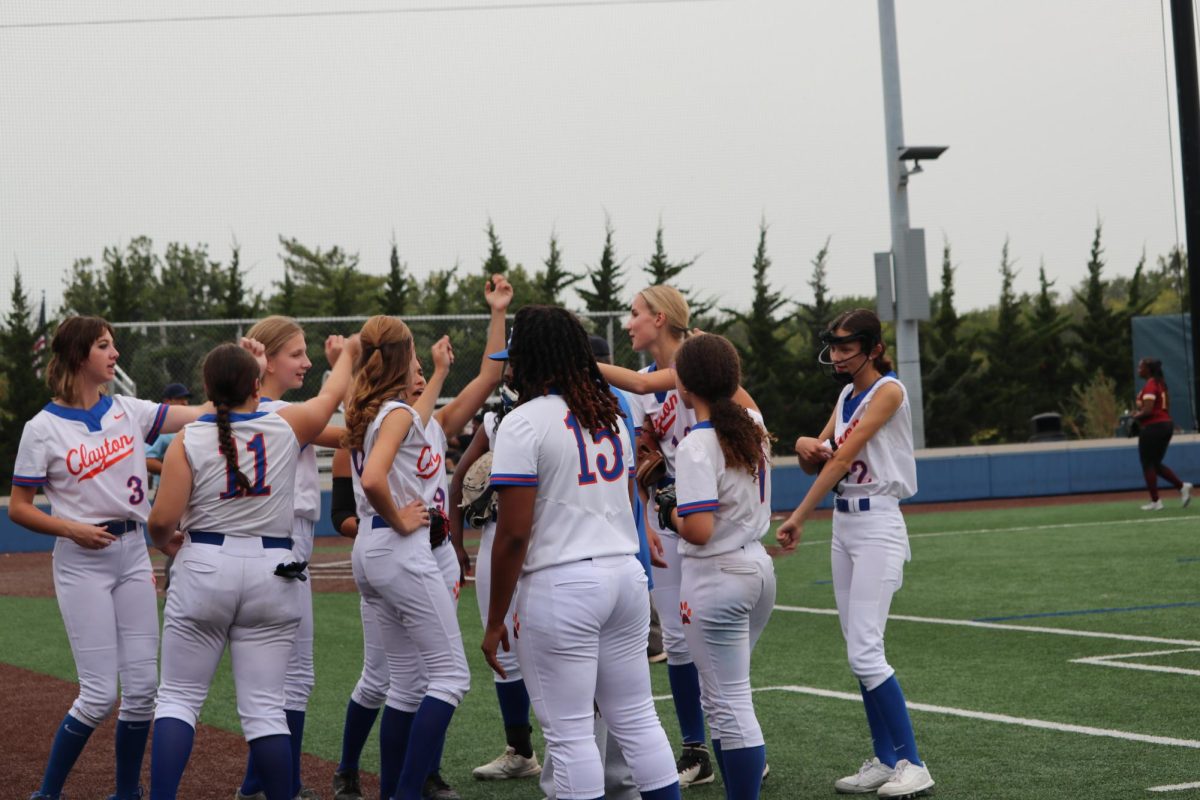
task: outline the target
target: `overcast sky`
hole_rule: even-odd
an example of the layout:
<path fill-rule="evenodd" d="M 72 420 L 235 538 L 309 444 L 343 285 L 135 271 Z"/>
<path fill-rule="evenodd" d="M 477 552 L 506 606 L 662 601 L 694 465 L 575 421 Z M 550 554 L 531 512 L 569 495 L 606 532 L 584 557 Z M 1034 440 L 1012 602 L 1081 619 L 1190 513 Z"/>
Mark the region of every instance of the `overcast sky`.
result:
<path fill-rule="evenodd" d="M 739 0 L 516 9 L 451 10 L 507 4 L 501 0 L 359 0 L 55 3 L 9 0 L 0 9 L 0 306 L 8 308 L 13 265 L 19 262 L 28 288 L 58 306 L 64 274 L 74 259 L 144 234 L 156 241 L 205 242 L 222 260 L 236 237 L 252 284 L 265 290 L 282 277 L 277 236 L 356 251 L 366 272 L 384 273 L 393 230 L 415 275 L 460 263 L 473 271 L 486 253 L 484 225 L 492 217 L 511 261 L 539 267 L 553 229 L 573 269 L 598 261 L 607 212 L 636 290 L 661 217 L 672 257 L 700 257 L 682 281 L 736 306 L 748 305 L 757 225 L 767 219 L 773 281 L 796 301 L 809 300 L 810 260 L 829 236 L 834 294 L 874 294 L 872 252 L 890 247 L 877 11 L 870 0 Z M 1170 149 L 1175 97 L 1167 94 L 1159 0 L 898 0 L 897 9 L 906 141 L 951 147 L 910 184 L 912 224 L 928 229 L 930 286 L 936 286 L 942 236 L 953 244 L 961 308 L 995 303 L 1000 248 L 1007 235 L 1019 266 L 1018 290 L 1033 292 L 1041 259 L 1062 290 L 1081 281 L 1096 218 L 1103 219 L 1111 274 L 1130 274 L 1144 247 L 1153 259 L 1176 242 Z M 420 8 L 435 12 L 24 28 L 27 23 L 271 12 Z"/>

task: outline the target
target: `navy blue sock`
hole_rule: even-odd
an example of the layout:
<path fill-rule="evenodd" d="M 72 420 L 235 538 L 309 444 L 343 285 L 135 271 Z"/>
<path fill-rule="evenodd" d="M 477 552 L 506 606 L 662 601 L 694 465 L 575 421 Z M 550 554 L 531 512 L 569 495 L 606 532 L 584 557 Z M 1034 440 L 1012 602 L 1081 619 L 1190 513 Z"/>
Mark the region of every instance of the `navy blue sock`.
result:
<path fill-rule="evenodd" d="M 344 725 L 341 759 L 337 770 L 358 769 L 361 755 L 372 728 L 379 714 L 379 709 L 366 708 L 351 699 L 347 706 Z"/>
<path fill-rule="evenodd" d="M 116 800 L 126 800 L 133 797 L 139 786 L 142 766 L 147 742 L 151 727 L 151 720 L 133 722 L 117 720 L 115 732 L 116 781 Z"/>
<path fill-rule="evenodd" d="M 253 795 L 262 791 L 262 783 L 259 781 L 257 768 L 252 751 L 248 751 L 246 770 L 240 790 L 240 793 L 247 796 Z"/>
<path fill-rule="evenodd" d="M 726 779 L 725 768 L 723 760 L 723 753 L 720 739 L 714 738 L 711 742 L 713 759 L 716 763 L 728 796 L 728 783 Z"/>
<path fill-rule="evenodd" d="M 284 710 L 290 734 L 290 745 L 292 757 L 291 782 L 291 788 L 292 796 L 298 795 L 302 788 L 301 779 L 301 759 L 306 712 L 302 710 Z"/>
<path fill-rule="evenodd" d="M 440 776 L 440 769 L 445 743 L 446 734 L 443 732 L 442 736 L 437 745 L 434 755 L 434 759 L 430 771 L 430 775 L 439 774 Z"/>
<path fill-rule="evenodd" d="M 680 800 L 681 796 L 679 783 L 677 781 L 669 785 L 650 791 L 640 792 L 641 796 L 643 800 Z"/>
<path fill-rule="evenodd" d="M 192 726 L 180 719 L 165 717 L 156 720 L 154 724 L 151 766 L 151 796 L 157 800 L 176 800 L 177 791 L 193 745 L 195 732 Z"/>
<path fill-rule="evenodd" d="M 381 716 L 379 737 L 380 745 L 380 800 L 390 800 L 396 793 L 402 768 L 405 762 L 410 734 L 415 712 L 403 712 L 386 705 Z"/>
<path fill-rule="evenodd" d="M 292 800 L 294 795 L 291 789 L 291 751 L 290 736 L 286 734 L 276 734 L 258 738 L 248 742 L 257 767 L 263 792 L 268 800 Z"/>
<path fill-rule="evenodd" d="M 894 674 L 870 693 L 891 737 L 895 760 L 905 759 L 917 766 L 924 765 L 919 757 L 913 731 L 904 696 L 897 679 Z"/>
<path fill-rule="evenodd" d="M 724 750 L 722 758 L 725 765 L 725 784 L 728 797 L 740 800 L 756 800 L 759 796 L 763 772 L 766 762 L 765 745 Z"/>
<path fill-rule="evenodd" d="M 525 726 L 529 725 L 530 700 L 526 686 L 523 680 L 508 682 L 495 682 L 495 687 L 503 720 L 505 727 Z"/>
<path fill-rule="evenodd" d="M 91 726 L 87 725 L 68 713 L 62 721 L 53 741 L 49 758 L 45 770 L 40 792 L 55 798 L 61 791 L 66 779 L 87 742 L 94 730 Z"/>
<path fill-rule="evenodd" d="M 878 706 L 877 699 L 873 692 L 869 692 L 860 681 L 860 688 L 872 740 L 874 754 L 883 764 L 889 767 L 894 767 L 897 757 L 887 724 Z"/>
<path fill-rule="evenodd" d="M 434 767 L 434 760 L 455 710 L 455 706 L 427 695 L 422 701 L 413 720 L 408 750 L 395 796 L 396 800 L 420 800 L 423 783 Z"/>
<path fill-rule="evenodd" d="M 668 675 L 673 701 L 680 727 L 683 744 L 703 744 L 706 740 L 704 717 L 700 699 L 700 685 L 698 671 L 693 662 L 683 665 L 668 665 Z"/>

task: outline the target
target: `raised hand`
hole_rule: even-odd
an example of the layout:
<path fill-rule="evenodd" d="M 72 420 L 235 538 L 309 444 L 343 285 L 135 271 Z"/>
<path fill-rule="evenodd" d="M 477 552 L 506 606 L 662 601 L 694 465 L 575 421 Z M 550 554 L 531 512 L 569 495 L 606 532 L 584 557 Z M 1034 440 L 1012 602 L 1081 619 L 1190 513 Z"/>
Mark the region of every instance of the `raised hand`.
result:
<path fill-rule="evenodd" d="M 443 336 L 431 348 L 435 371 L 440 370 L 448 371 L 454 360 L 454 356 L 450 340 L 448 336 Z"/>
<path fill-rule="evenodd" d="M 495 311 L 505 311 L 509 306 L 513 298 L 513 287 L 503 275 L 497 273 L 492 275 L 490 280 L 485 285 L 485 298 L 490 308 Z"/>
<path fill-rule="evenodd" d="M 260 375 L 264 375 L 267 367 L 267 359 L 265 353 L 265 346 L 258 340 L 246 337 L 241 337 L 238 345 L 252 354 L 259 365 Z"/>
<path fill-rule="evenodd" d="M 328 336 L 324 344 L 324 351 L 327 362 L 331 367 L 334 366 L 341 355 L 345 347 L 345 338 L 340 335 L 334 334 Z"/>

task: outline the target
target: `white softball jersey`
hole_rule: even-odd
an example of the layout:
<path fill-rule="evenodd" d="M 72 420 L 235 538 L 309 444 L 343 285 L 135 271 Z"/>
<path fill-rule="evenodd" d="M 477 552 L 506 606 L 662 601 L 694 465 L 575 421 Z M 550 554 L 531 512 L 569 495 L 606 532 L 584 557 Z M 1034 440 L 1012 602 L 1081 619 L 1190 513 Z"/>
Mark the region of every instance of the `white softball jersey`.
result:
<path fill-rule="evenodd" d="M 146 495 L 148 487 L 145 452 L 147 444 L 158 436 L 166 416 L 168 406 L 121 395 L 105 396 L 89 409 L 78 409 L 49 403 L 25 425 L 14 465 L 13 485 L 43 489 L 50 502 L 52 516 L 92 524 L 115 520 L 147 521 L 149 506 Z"/>
<path fill-rule="evenodd" d="M 895 413 L 866 444 L 852 464 L 848 474 L 841 484 L 842 496 L 849 498 L 888 496 L 904 500 L 917 492 L 917 482 L 911 423 L 911 414 L 907 391 L 892 372 L 878 379 L 868 390 L 852 398 L 853 385 L 845 387 L 838 399 L 835 410 L 835 442 L 840 448 L 861 421 L 879 389 L 890 383 L 896 384 L 903 393 L 902 403 Z"/>
<path fill-rule="evenodd" d="M 292 428 L 283 418 L 273 412 L 257 411 L 250 413 L 230 413 L 230 425 L 237 454 L 238 469 L 245 475 L 251 486 L 249 493 L 240 489 L 219 448 L 216 414 L 206 414 L 184 428 L 184 449 L 193 473 L 192 493 L 180 529 L 191 531 L 199 530 L 238 536 L 290 537 L 292 533 L 295 477 L 300 447 Z"/>
<path fill-rule="evenodd" d="M 676 451 L 676 476 L 677 512 L 680 517 L 702 512 L 714 513 L 713 535 L 705 545 L 690 544 L 681 538 L 678 544 L 679 552 L 686 556 L 707 557 L 725 554 L 761 539 L 770 526 L 771 494 L 770 463 L 766 451 L 761 454 L 757 471 L 753 476 L 742 468 L 728 468 L 715 430 L 710 421 L 698 422 Z M 755 411 L 747 410 L 747 414 L 761 427 L 764 419 Z"/>
<path fill-rule="evenodd" d="M 294 493 L 294 516 L 316 522 L 320 520 L 321 502 L 321 489 L 314 445 L 310 444 L 301 447 L 297 466 Z M 276 412 L 291 405 L 288 401 L 260 398 L 259 411 Z"/>
<path fill-rule="evenodd" d="M 448 447 L 448 439 L 436 416 L 432 416 L 424 428 L 427 440 L 431 449 L 429 457 L 430 463 L 436 461 L 438 467 L 436 476 L 427 482 L 426 507 L 433 506 L 447 514 L 447 501 L 449 490 L 447 473 L 444 460 Z M 428 489 L 432 489 L 432 493 L 428 494 Z"/>
<path fill-rule="evenodd" d="M 504 417 L 496 437 L 491 478 L 493 486 L 531 486 L 537 488 L 532 533 L 522 573 L 526 574 L 552 566 L 593 558 L 638 553 L 639 544 L 630 501 L 628 480 L 634 473 L 632 445 L 623 425 L 616 431 L 602 430 L 594 432 L 582 428 L 560 395 L 547 395 L 517 406 Z"/>
<path fill-rule="evenodd" d="M 379 431 L 386 417 L 394 412 L 411 414 L 413 422 L 388 472 L 388 482 L 393 500 L 399 509 L 416 499 L 428 506 L 435 504 L 437 492 L 445 485 L 444 444 L 439 448 L 436 439 L 430 440 L 429 433 L 435 436 L 442 431 L 431 418 L 430 425 L 423 424 L 419 414 L 415 409 L 399 400 L 393 400 L 382 404 L 376 417 L 369 426 L 364 437 L 363 450 L 352 450 L 352 481 L 360 523 L 370 525 L 372 517 L 377 513 L 371 506 L 361 486 L 361 473 L 378 436 Z"/>
<path fill-rule="evenodd" d="M 667 468 L 667 476 L 674 476 L 676 472 L 675 464 L 676 450 L 697 421 L 694 412 L 686 407 L 674 388 L 664 392 L 628 396 L 635 426 L 641 428 L 648 417 L 660 446 Z M 657 366 L 653 364 L 638 371 L 645 374 L 657 371 Z"/>

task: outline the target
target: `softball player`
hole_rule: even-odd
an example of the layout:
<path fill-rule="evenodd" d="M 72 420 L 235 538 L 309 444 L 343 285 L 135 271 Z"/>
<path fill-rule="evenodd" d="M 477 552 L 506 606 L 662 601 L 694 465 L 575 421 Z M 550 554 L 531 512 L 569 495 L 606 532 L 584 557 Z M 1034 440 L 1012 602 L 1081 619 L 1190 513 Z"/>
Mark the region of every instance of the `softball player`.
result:
<path fill-rule="evenodd" d="M 892 597 L 901 586 L 904 563 L 912 556 L 899 502 L 917 491 L 909 402 L 904 386 L 895 376 L 885 351 L 879 318 L 871 310 L 857 309 L 839 315 L 822 335 L 822 363 L 832 366 L 834 378 L 844 385 L 831 417 L 818 439 L 800 437 L 795 446 L 805 470 L 820 473 L 799 507 L 776 532 L 784 551 L 793 549 L 802 535 L 804 522 L 828 491 L 836 490 L 831 557 L 835 597 L 851 670 L 859 681 L 875 753 L 856 773 L 834 782 L 839 793 L 877 793 L 881 797 L 905 797 L 928 789 L 935 784 L 917 749 L 903 693 L 884 652 L 884 631 Z"/>
<path fill-rule="evenodd" d="M 618 404 L 599 372 L 581 325 L 567 310 L 539 306 L 525 306 L 516 316 L 510 347 L 492 358 L 510 360 L 519 400 L 498 430 L 491 480 L 499 495 L 499 515 L 493 548 L 488 622 L 482 648 L 492 668 L 505 676 L 496 651 L 508 648 L 507 610 L 521 577 L 514 627 L 520 665 L 547 742 L 548 761 L 553 764 L 557 797 L 566 800 L 603 797 L 604 777 L 593 729 L 593 701 L 619 743 L 644 799 L 679 797 L 679 782 L 670 747 L 653 707 L 646 652 L 650 612 L 645 574 L 636 557 L 638 542 L 629 495 L 632 471 L 630 438 L 618 423 Z"/>
<path fill-rule="evenodd" d="M 772 563 L 760 540 L 770 526 L 771 496 L 768 435 L 757 412 L 748 411 L 732 400 L 739 386 L 740 368 L 737 352 L 728 340 L 711 334 L 689 338 L 676 353 L 677 392 L 683 403 L 695 413 L 697 422 L 675 452 L 677 505 L 673 519 L 679 533 L 681 562 L 680 615 L 687 642 L 700 674 L 703 706 L 712 732 L 713 751 L 724 780 L 728 800 L 752 800 L 758 797 L 766 762 L 764 737 L 755 715 L 750 686 L 750 655 L 770 616 L 775 601 L 776 583 Z"/>
<path fill-rule="evenodd" d="M 161 682 L 155 719 L 151 780 L 151 800 L 174 800 L 192 747 L 195 725 L 223 650 L 229 645 L 242 728 L 253 754 L 266 800 L 289 800 L 293 797 L 290 734 L 283 708 L 285 675 L 301 613 L 304 562 L 291 561 L 295 475 L 301 449 L 321 433 L 346 389 L 357 341 L 347 341 L 345 359 L 336 358 L 342 347 L 341 337 L 332 337 L 325 347 L 337 364 L 317 398 L 270 413 L 259 410 L 259 377 L 266 362 L 260 343 L 242 340 L 247 350 L 232 344 L 218 346 L 206 357 L 203 369 L 206 393 L 218 411 L 187 426 L 167 450 L 161 485 L 148 522 L 152 540 L 163 545 L 179 525 L 188 533 L 176 559 L 175 578 L 165 606 Z"/>
<path fill-rule="evenodd" d="M 696 422 L 694 413 L 680 402 L 672 369 L 676 353 L 688 333 L 690 310 L 681 293 L 672 287 L 658 284 L 635 295 L 626 325 L 634 351 L 650 353 L 654 363 L 638 372 L 601 363 L 601 372 L 614 386 L 634 394 L 631 404 L 635 425 L 649 427 L 659 442 L 667 473 L 659 483 L 659 489 L 675 483 L 675 450 Z M 679 607 L 681 575 L 677 533 L 658 524 L 657 500 L 647 497 L 647 532 L 654 562 L 652 594 L 655 606 L 660 610 L 663 644 L 667 654 L 668 675 L 683 745 L 677 764 L 681 786 L 711 783 L 715 778 L 707 748 L 699 676 L 684 634 L 684 627 L 673 611 Z M 740 387 L 734 398 L 741 406 L 757 409 L 749 395 Z"/>
<path fill-rule="evenodd" d="M 261 379 L 259 411 L 273 412 L 285 408 L 290 404 L 280 398 L 287 392 L 301 387 L 312 364 L 308 357 L 304 331 L 293 319 L 280 316 L 270 316 L 255 324 L 247 333 L 247 337 L 261 343 L 265 349 L 266 366 Z M 301 599 L 301 623 L 296 633 L 286 675 L 284 708 L 291 737 L 293 794 L 303 800 L 317 797 L 311 789 L 304 788 L 300 773 L 302 745 L 307 706 L 315 681 L 313 661 L 313 622 L 311 584 L 306 581 L 299 584 Z M 312 556 L 314 528 L 321 511 L 321 491 L 314 447 L 306 446 L 300 452 L 293 497 L 294 515 L 291 535 L 294 560 L 308 562 Z M 257 771 L 252 755 L 247 758 L 246 774 L 237 795 L 238 800 L 263 800 Z M 342 431 L 335 427 L 327 427 L 313 442 L 324 447 L 336 447 Z"/>
<path fill-rule="evenodd" d="M 139 797 L 138 781 L 154 709 L 157 672 L 158 622 L 153 573 L 142 533 L 148 512 L 145 446 L 162 431 L 173 432 L 205 411 L 204 407 L 168 406 L 119 395 L 103 395 L 102 387 L 113 380 L 118 356 L 112 327 L 102 318 L 76 316 L 62 321 L 52 338 L 47 380 L 54 399 L 25 425 L 15 462 L 9 516 L 14 522 L 34 532 L 54 536 L 53 573 L 56 594 L 79 676 L 80 692 L 56 733 L 41 785 L 32 798 L 56 800 L 76 760 L 95 728 L 107 717 L 116 699 L 119 678 L 121 701 L 116 728 L 116 800 Z M 51 502 L 50 515 L 32 503 L 39 487 Z"/>
<path fill-rule="evenodd" d="M 1162 463 L 1175 426 L 1170 416 L 1167 387 L 1160 359 L 1142 358 L 1138 366 L 1138 375 L 1146 381 L 1136 398 L 1137 408 L 1136 418 L 1139 422 L 1138 447 L 1144 478 L 1150 497 L 1151 502 L 1140 507 L 1146 511 L 1156 511 L 1164 509 L 1158 493 L 1158 480 L 1160 476 L 1180 491 L 1181 505 L 1186 508 L 1190 502 L 1193 485 L 1183 481 L 1168 467 Z"/>
<path fill-rule="evenodd" d="M 455 609 L 464 572 L 453 548 L 447 545 L 447 483 L 444 465 L 448 436 L 457 434 L 473 417 L 499 383 L 501 368 L 486 357 L 486 353 L 503 345 L 505 312 L 512 299 L 512 286 L 498 273 L 485 285 L 485 297 L 491 309 L 488 337 L 478 375 L 446 406 L 433 412 L 441 386 L 426 385 L 406 326 L 375 321 L 369 340 L 386 342 L 395 349 L 407 339 L 411 362 L 388 361 L 388 370 L 377 369 L 365 377 L 361 371 L 354 387 L 373 399 L 380 390 L 379 401 L 396 399 L 389 412 L 403 406 L 412 409 L 425 394 L 428 408 L 412 444 L 404 441 L 404 447 L 414 448 L 412 475 L 405 484 L 437 518 L 428 538 L 436 566 Z M 334 779 L 335 800 L 351 800 L 360 795 L 357 764 L 380 706 L 386 705 L 381 732 L 381 784 L 386 792 L 394 789 L 404 765 L 408 729 L 430 688 L 430 677 L 418 646 L 407 646 L 401 654 L 389 655 L 376 606 L 364 591 L 361 607 L 364 631 L 364 669 L 348 703 L 343 736 L 343 755 Z M 455 800 L 457 794 L 442 780 L 439 768 L 445 732 L 443 728 L 440 741 L 433 743 L 431 767 L 421 791 L 436 800 Z M 360 523 L 379 515 L 366 495 L 356 488 Z M 360 448 L 353 479 L 362 478 L 365 461 Z M 401 371 L 407 373 L 407 385 L 395 384 Z M 365 352 L 362 367 L 370 366 Z M 347 425 L 353 411 L 347 406 Z M 426 616 L 433 619 L 433 609 Z"/>

